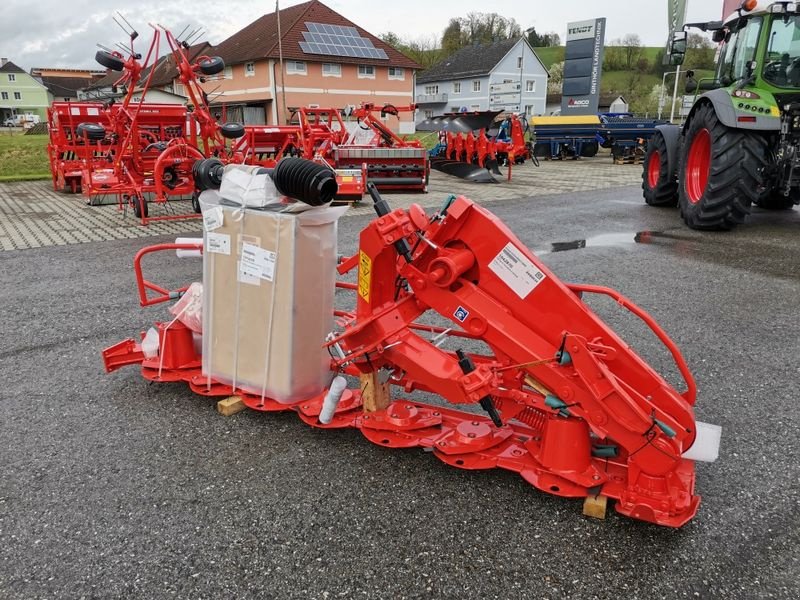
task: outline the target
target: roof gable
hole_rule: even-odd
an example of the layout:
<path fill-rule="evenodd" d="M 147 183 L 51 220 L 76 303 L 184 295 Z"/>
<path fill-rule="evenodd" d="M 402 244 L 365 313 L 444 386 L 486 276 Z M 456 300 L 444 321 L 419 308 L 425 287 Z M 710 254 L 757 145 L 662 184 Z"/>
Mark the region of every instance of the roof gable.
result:
<path fill-rule="evenodd" d="M 488 44 L 476 44 L 464 47 L 431 67 L 419 75 L 417 79 L 418 83 L 456 79 L 488 75 L 516 44 L 519 39 L 510 39 Z"/>
<path fill-rule="evenodd" d="M 12 62 L 8 61 L 0 68 L 0 72 L 5 73 L 21 73 L 25 74 L 26 72 Z"/>
<path fill-rule="evenodd" d="M 422 69 L 419 64 L 317 0 L 280 10 L 282 42 L 283 58 L 310 61 L 393 66 L 414 69 Z M 322 23 L 356 28 L 361 37 L 369 39 L 375 47 L 384 50 L 389 60 L 310 54 L 306 54 L 299 45 L 304 39 L 303 33 L 308 22 Z M 261 17 L 221 43 L 215 48 L 215 52 L 229 65 L 255 60 L 279 57 L 276 13 L 272 12 Z"/>

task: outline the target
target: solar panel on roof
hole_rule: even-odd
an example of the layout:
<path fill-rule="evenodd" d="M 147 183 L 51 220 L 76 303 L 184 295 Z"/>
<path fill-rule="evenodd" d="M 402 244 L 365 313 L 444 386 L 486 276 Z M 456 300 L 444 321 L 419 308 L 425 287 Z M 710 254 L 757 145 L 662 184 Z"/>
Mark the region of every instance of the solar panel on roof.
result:
<path fill-rule="evenodd" d="M 302 32 L 304 40 L 299 43 L 303 52 L 307 54 L 318 54 L 334 56 L 388 60 L 388 56 L 383 49 L 376 48 L 371 40 L 361 36 L 355 28 L 311 22 L 305 22 L 307 31 Z"/>

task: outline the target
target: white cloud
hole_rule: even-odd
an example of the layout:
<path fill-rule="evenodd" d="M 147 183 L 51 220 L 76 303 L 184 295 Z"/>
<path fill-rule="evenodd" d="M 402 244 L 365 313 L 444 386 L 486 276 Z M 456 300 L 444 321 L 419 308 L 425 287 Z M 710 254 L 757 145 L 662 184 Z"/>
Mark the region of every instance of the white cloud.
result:
<path fill-rule="evenodd" d="M 97 42 L 110 46 L 126 38 L 111 18 L 118 9 L 139 31 L 138 50 L 145 53 L 151 35 L 147 22 L 162 24 L 178 32 L 187 24 L 206 30 L 205 38 L 216 44 L 262 15 L 275 9 L 273 1 L 243 0 L 232 1 L 212 0 L 126 0 L 111 2 L 107 0 L 86 0 L 79 3 L 60 0 L 4 0 L 0 27 L 0 56 L 7 57 L 26 69 L 42 66 L 97 67 L 93 59 Z M 566 2 L 559 0 L 498 0 L 488 3 L 484 0 L 403 0 L 401 11 L 395 3 L 377 3 L 373 0 L 327 0 L 329 6 L 374 34 L 393 31 L 403 37 L 415 39 L 439 35 L 451 17 L 473 12 L 495 12 L 516 19 L 524 29 L 533 25 L 541 32 L 555 31 L 563 36 L 568 21 L 604 16 L 608 18 L 607 40 L 619 38 L 628 33 L 637 33 L 646 45 L 662 45 L 666 37 L 666 0 L 570 0 Z M 690 0 L 689 20 L 708 20 L 720 18 L 722 0 Z M 297 4 L 297 0 L 284 0 L 281 7 Z"/>

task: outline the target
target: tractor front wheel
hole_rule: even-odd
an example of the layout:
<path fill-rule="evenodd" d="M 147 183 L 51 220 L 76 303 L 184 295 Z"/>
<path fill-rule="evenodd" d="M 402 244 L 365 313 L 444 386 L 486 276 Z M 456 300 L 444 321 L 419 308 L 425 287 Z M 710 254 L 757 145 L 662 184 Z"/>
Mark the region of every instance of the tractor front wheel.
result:
<path fill-rule="evenodd" d="M 729 230 L 742 223 L 750 211 L 750 205 L 758 201 L 764 190 L 763 173 L 767 157 L 767 139 L 758 133 L 726 127 L 719 121 L 712 106 L 705 104 L 697 108 L 685 130 L 679 174 L 679 202 L 682 216 L 689 228 L 705 230 Z"/>
<path fill-rule="evenodd" d="M 669 169 L 668 152 L 666 142 L 662 134 L 657 131 L 648 144 L 643 166 L 642 183 L 643 195 L 647 204 L 651 206 L 664 207 L 673 207 L 677 205 L 677 197 L 678 187 L 675 175 Z"/>

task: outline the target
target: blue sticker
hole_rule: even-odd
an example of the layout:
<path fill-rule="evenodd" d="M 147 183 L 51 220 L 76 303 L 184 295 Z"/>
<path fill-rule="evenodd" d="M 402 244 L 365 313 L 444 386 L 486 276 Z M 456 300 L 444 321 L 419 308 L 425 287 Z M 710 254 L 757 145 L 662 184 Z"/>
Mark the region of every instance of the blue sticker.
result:
<path fill-rule="evenodd" d="M 460 306 L 458 306 L 457 310 L 453 313 L 456 320 L 463 323 L 469 315 L 469 311 Z"/>

